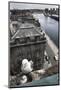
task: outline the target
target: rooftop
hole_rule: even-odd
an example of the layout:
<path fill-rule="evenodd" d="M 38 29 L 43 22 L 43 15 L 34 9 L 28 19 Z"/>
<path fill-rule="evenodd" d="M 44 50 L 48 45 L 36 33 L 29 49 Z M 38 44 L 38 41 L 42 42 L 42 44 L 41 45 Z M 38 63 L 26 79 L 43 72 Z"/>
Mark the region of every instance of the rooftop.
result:
<path fill-rule="evenodd" d="M 34 36 L 40 36 L 41 34 L 37 31 L 35 26 L 32 24 L 27 23 L 23 23 L 23 25 L 22 23 L 20 27 L 18 31 L 17 29 L 17 31 L 12 38 L 12 39 L 19 38 L 29 37 Z"/>

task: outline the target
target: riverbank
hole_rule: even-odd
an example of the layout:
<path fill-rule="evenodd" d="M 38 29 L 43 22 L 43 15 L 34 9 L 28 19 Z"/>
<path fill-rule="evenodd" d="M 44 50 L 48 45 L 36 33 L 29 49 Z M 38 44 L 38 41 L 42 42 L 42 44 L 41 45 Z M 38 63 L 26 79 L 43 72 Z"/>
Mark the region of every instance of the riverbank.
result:
<path fill-rule="evenodd" d="M 57 15 L 53 15 L 51 16 L 50 14 L 49 18 L 50 17 L 58 21 L 59 21 L 59 17 Z"/>
<path fill-rule="evenodd" d="M 45 32 L 46 36 L 47 42 L 50 47 L 54 53 L 56 55 L 58 52 L 58 48 L 57 47 L 47 34 Z"/>

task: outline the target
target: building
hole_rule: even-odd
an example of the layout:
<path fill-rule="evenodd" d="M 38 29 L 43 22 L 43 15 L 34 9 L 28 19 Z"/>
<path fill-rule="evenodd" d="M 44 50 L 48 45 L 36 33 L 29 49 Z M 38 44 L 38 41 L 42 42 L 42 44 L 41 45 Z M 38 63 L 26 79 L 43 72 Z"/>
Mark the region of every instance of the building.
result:
<path fill-rule="evenodd" d="M 44 59 L 44 53 L 46 45 L 46 39 L 45 35 L 41 29 L 39 28 L 41 27 L 37 27 L 32 24 L 28 23 L 22 23 L 21 27 L 17 31 L 11 39 L 10 44 L 10 66 L 11 74 L 16 74 L 20 72 L 21 63 L 23 59 L 26 59 L 34 61 L 33 62 L 33 66 L 34 70 L 37 70 L 42 68 L 43 67 Z"/>
<path fill-rule="evenodd" d="M 22 22 L 22 23 L 27 22 L 32 23 L 37 26 L 40 26 L 40 24 L 38 20 L 35 20 L 35 19 L 32 14 L 31 11 L 32 10 L 10 10 L 11 14 L 10 15 L 10 19 L 11 21 L 15 21 Z"/>

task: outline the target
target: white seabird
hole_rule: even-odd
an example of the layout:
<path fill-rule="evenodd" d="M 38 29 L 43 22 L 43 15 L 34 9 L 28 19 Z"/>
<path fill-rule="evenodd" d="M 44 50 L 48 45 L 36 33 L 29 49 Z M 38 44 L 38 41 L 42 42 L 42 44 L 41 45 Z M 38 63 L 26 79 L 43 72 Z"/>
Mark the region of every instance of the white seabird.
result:
<path fill-rule="evenodd" d="M 24 73 L 28 73 L 32 71 L 33 70 L 32 65 L 32 63 L 26 59 L 23 59 L 21 67 L 22 72 Z"/>

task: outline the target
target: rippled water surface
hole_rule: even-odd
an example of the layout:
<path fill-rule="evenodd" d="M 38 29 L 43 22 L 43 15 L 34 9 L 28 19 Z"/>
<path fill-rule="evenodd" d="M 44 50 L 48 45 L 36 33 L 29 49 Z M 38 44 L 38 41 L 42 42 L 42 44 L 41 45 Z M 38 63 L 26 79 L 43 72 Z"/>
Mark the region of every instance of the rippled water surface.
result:
<path fill-rule="evenodd" d="M 33 14 L 35 17 L 36 18 L 38 19 L 41 25 L 41 26 L 45 32 L 46 32 L 56 45 L 58 48 L 58 41 L 59 37 L 58 39 L 59 35 L 59 22 L 49 17 L 47 17 L 42 14 Z"/>

